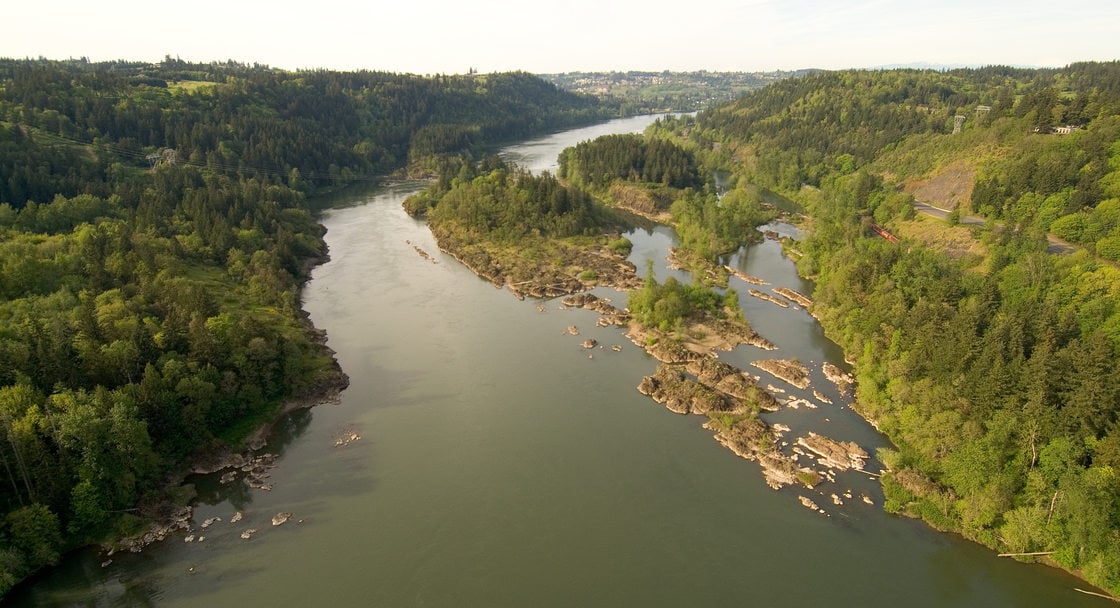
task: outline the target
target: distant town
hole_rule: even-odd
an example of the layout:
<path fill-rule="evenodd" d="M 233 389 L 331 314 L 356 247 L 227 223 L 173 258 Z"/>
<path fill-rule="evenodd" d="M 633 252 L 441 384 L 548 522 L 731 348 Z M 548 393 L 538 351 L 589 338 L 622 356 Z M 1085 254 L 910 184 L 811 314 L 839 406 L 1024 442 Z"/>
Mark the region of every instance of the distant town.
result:
<path fill-rule="evenodd" d="M 779 80 L 806 75 L 814 70 L 747 72 L 714 72 L 706 71 L 684 72 L 652 72 L 638 71 L 616 72 L 572 72 L 560 74 L 539 74 L 545 79 L 566 90 L 593 95 L 601 98 L 618 100 L 623 113 L 667 111 L 687 112 L 700 110 L 714 104 L 730 100 Z"/>

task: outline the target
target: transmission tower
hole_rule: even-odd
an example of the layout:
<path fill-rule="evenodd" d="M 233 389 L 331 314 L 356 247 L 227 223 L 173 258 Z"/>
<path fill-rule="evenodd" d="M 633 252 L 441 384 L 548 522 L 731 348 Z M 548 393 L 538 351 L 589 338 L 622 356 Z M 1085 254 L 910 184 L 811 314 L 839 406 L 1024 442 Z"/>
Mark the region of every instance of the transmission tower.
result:
<path fill-rule="evenodd" d="M 966 119 L 966 117 L 962 115 L 956 115 L 954 118 L 954 127 L 953 134 L 956 134 L 960 132 L 963 125 Z"/>

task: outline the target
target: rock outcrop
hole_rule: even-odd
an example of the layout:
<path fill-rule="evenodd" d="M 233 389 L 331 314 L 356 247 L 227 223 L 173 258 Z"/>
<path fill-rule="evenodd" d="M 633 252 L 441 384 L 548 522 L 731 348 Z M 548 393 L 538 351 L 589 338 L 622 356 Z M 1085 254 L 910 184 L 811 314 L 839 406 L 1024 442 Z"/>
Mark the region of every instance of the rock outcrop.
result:
<path fill-rule="evenodd" d="M 760 285 L 768 285 L 769 283 L 764 280 L 749 274 L 743 272 L 728 265 L 723 267 L 731 274 L 749 284 Z"/>
<path fill-rule="evenodd" d="M 716 431 L 715 440 L 739 456 L 748 460 L 756 461 L 760 464 L 766 484 L 774 489 L 812 479 L 808 476 L 798 476 L 805 469 L 799 469 L 793 460 L 772 446 L 777 444 L 778 436 L 774 430 L 761 420 L 752 417 L 739 420 L 727 426 L 711 421 L 705 424 L 705 428 Z"/>
<path fill-rule="evenodd" d="M 854 379 L 851 374 L 844 372 L 836 366 L 828 362 L 823 363 L 822 370 L 825 377 L 836 385 L 841 394 L 847 394 L 854 383 Z"/>
<path fill-rule="evenodd" d="M 123 539 L 118 544 L 119 549 L 137 553 L 141 552 L 145 547 L 155 542 L 161 541 L 171 534 L 179 530 L 189 530 L 193 509 L 189 505 L 175 509 L 156 522 L 150 525 L 148 531 L 138 536 Z"/>
<path fill-rule="evenodd" d="M 812 306 L 813 302 L 810 298 L 794 290 L 784 287 L 773 288 L 774 292 L 808 310 Z"/>
<path fill-rule="evenodd" d="M 749 289 L 748 294 L 759 299 L 769 302 L 784 308 L 788 308 L 789 304 L 785 301 L 755 289 Z"/>
<path fill-rule="evenodd" d="M 697 377 L 699 382 L 722 393 L 765 411 L 779 411 L 780 403 L 768 392 L 760 388 L 754 378 L 744 373 L 737 368 L 720 360 L 708 358 L 692 361 L 686 367 L 687 371 Z"/>
<path fill-rule="evenodd" d="M 722 394 L 690 378 L 679 369 L 665 365 L 660 365 L 654 375 L 645 377 L 638 387 L 639 392 L 651 397 L 655 402 L 664 404 L 668 410 L 681 414 L 705 414 L 720 413 L 741 414 L 746 412 L 747 408 L 741 401 Z"/>
<path fill-rule="evenodd" d="M 862 470 L 869 456 L 867 452 L 856 443 L 849 441 L 845 442 L 837 441 L 810 431 L 807 437 L 798 437 L 797 444 L 820 456 L 821 464 L 829 468 L 844 470 L 851 468 Z"/>
<path fill-rule="evenodd" d="M 810 384 L 808 374 L 808 369 L 795 359 L 785 360 L 772 359 L 770 360 L 760 360 L 752 362 L 751 365 L 763 370 L 778 378 L 787 382 L 794 386 L 803 389 L 807 388 Z"/>

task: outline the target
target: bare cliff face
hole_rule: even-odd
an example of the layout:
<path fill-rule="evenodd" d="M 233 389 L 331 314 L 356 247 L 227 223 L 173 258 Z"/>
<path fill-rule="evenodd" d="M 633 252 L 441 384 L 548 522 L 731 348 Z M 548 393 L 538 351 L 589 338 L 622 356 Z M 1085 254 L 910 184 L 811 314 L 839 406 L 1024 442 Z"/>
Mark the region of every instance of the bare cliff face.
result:
<path fill-rule="evenodd" d="M 975 180 L 975 169 L 968 163 L 958 161 L 936 170 L 932 176 L 926 179 L 913 181 L 905 186 L 905 191 L 914 196 L 917 200 L 925 202 L 942 209 L 951 210 L 958 208 L 966 209 L 970 201 Z"/>

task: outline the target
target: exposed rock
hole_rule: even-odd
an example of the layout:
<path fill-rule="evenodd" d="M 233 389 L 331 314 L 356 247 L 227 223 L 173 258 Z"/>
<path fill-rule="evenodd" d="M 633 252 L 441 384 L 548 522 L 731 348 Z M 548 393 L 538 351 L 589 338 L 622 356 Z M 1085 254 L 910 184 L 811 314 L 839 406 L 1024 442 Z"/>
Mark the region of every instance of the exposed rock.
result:
<path fill-rule="evenodd" d="M 272 517 L 272 525 L 277 526 L 281 525 L 287 522 L 291 518 L 293 514 L 289 512 L 280 512 Z"/>
<path fill-rule="evenodd" d="M 581 345 L 583 349 L 591 349 L 598 345 L 597 339 L 590 338 L 583 341 Z"/>
<path fill-rule="evenodd" d="M 579 331 L 577 327 L 574 325 L 567 327 L 567 331 L 569 335 L 575 336 L 579 335 Z"/>
<path fill-rule="evenodd" d="M 768 285 L 769 283 L 757 277 L 752 276 L 730 266 L 726 265 L 724 267 L 728 272 L 747 283 L 757 285 Z"/>
<path fill-rule="evenodd" d="M 242 532 L 240 535 L 241 538 L 247 540 L 251 538 L 253 534 L 257 533 L 257 529 L 253 528 L 249 528 Z"/>
<path fill-rule="evenodd" d="M 867 452 L 854 442 L 840 442 L 810 431 L 809 436 L 798 438 L 797 443 L 822 457 L 823 463 L 828 467 L 843 470 L 851 468 L 863 470 L 866 460 L 869 456 Z"/>
<path fill-rule="evenodd" d="M 433 263 L 438 263 L 431 255 L 418 246 L 414 245 L 413 248 L 420 256 L 422 258 Z"/>
<path fill-rule="evenodd" d="M 568 307 L 589 309 L 606 316 L 623 315 L 627 315 L 623 311 L 615 307 L 606 298 L 600 298 L 589 292 L 582 292 L 563 298 L 562 303 Z"/>
<path fill-rule="evenodd" d="M 161 520 L 151 525 L 148 531 L 141 535 L 120 540 L 119 547 L 134 553 L 139 553 L 147 546 L 155 542 L 164 540 L 167 536 L 176 531 L 189 529 L 192 509 L 189 505 L 175 509 Z"/>
<path fill-rule="evenodd" d="M 726 377 L 739 374 L 740 370 L 729 364 L 720 360 L 711 358 L 705 358 L 690 362 L 686 367 L 687 371 L 695 376 L 702 383 L 709 386 L 713 386 L 717 384 Z"/>
<path fill-rule="evenodd" d="M 832 400 L 819 391 L 817 390 L 813 390 L 813 394 L 816 399 L 826 404 L 833 404 Z"/>
<path fill-rule="evenodd" d="M 746 409 L 745 405 L 733 398 L 725 396 L 689 378 L 681 371 L 666 365 L 660 365 L 654 375 L 645 377 L 638 387 L 639 392 L 649 396 L 673 412 L 683 414 L 733 413 L 738 414 L 745 413 Z"/>
<path fill-rule="evenodd" d="M 808 481 L 810 477 L 798 475 L 808 470 L 798 468 L 793 460 L 772 447 L 778 436 L 762 421 L 756 418 L 743 418 L 728 426 L 724 426 L 711 421 L 705 424 L 705 428 L 716 431 L 714 439 L 740 457 L 759 462 L 765 481 L 771 488 L 778 489 L 786 485 Z"/>
<path fill-rule="evenodd" d="M 680 334 L 663 332 L 656 328 L 644 327 L 635 321 L 630 323 L 626 336 L 635 344 L 663 363 L 681 364 L 707 357 L 713 357 L 716 350 L 729 351 L 742 344 L 748 344 L 767 350 L 773 350 L 777 347 L 751 329 L 749 325 L 743 322 L 724 319 L 707 319 L 700 322 L 694 322 L 689 325 L 686 332 Z"/>
<path fill-rule="evenodd" d="M 622 289 L 640 288 L 641 280 L 636 273 L 636 267 L 626 259 L 625 255 L 611 251 L 605 237 L 599 247 L 588 247 L 585 242 L 577 244 L 564 239 L 550 239 L 551 252 L 547 259 L 539 262 L 526 259 L 518 251 L 492 241 L 484 235 L 466 234 L 431 222 L 429 226 L 441 250 L 448 254 L 496 287 L 507 287 L 516 297 L 553 298 L 579 292 L 596 285 L 607 285 Z M 588 271 L 597 278 L 585 282 L 575 277 L 584 275 Z"/>
<path fill-rule="evenodd" d="M 631 331 L 626 334 L 635 344 L 645 349 L 647 353 L 662 363 L 673 364 L 681 364 L 711 356 L 703 352 L 698 347 L 690 348 L 687 344 L 667 339 L 659 339 L 652 344 L 644 341 L 649 334 L 663 336 L 661 332 L 654 330 L 645 330 L 637 328 L 633 322 L 630 327 Z"/>
<path fill-rule="evenodd" d="M 615 352 L 621 352 L 622 350 L 622 346 L 617 344 L 611 346 L 611 350 Z"/>
<path fill-rule="evenodd" d="M 785 301 L 774 297 L 770 295 L 754 289 L 749 289 L 748 294 L 755 297 L 777 305 L 783 308 L 788 308 L 789 304 Z"/>
<path fill-rule="evenodd" d="M 197 460 L 191 468 L 190 472 L 196 474 L 206 474 L 213 473 L 228 468 L 239 468 L 243 466 L 250 460 L 251 456 L 247 453 L 213 453 Z"/>
<path fill-rule="evenodd" d="M 831 363 L 825 362 L 821 368 L 825 377 L 836 385 L 841 394 L 848 394 L 849 389 L 854 383 L 854 379 L 851 374 L 843 372 L 841 369 Z"/>
<path fill-rule="evenodd" d="M 807 309 L 808 309 L 813 305 L 813 301 L 806 296 L 786 287 L 773 288 L 774 292 L 791 301 Z"/>
<path fill-rule="evenodd" d="M 229 522 L 230 524 L 239 522 L 242 518 L 243 517 L 243 513 L 239 511 L 238 510 L 231 518 Z"/>
<path fill-rule="evenodd" d="M 795 396 L 790 396 L 785 404 L 792 409 L 797 409 L 804 407 L 811 409 L 817 409 L 816 405 L 807 399 L 799 398 Z"/>
<path fill-rule="evenodd" d="M 803 496 L 799 496 L 799 500 L 802 505 L 814 511 L 824 512 L 813 500 L 807 497 Z"/>
<path fill-rule="evenodd" d="M 771 359 L 769 360 L 760 360 L 752 362 L 751 365 L 768 372 L 772 375 L 793 385 L 799 388 L 804 389 L 809 386 L 808 369 L 795 359 L 785 360 Z"/>
<path fill-rule="evenodd" d="M 780 405 L 772 395 L 757 386 L 757 381 L 737 368 L 717 359 L 707 358 L 692 361 L 687 364 L 686 368 L 688 372 L 696 376 L 699 382 L 724 394 L 749 404 L 757 405 L 760 410 L 771 411 L 776 411 L 780 410 Z"/>
<path fill-rule="evenodd" d="M 344 446 L 349 444 L 360 439 L 361 437 L 357 432 L 351 432 L 335 440 L 335 446 L 338 447 Z"/>
<path fill-rule="evenodd" d="M 361 439 L 360 435 L 352 424 L 346 424 L 336 435 L 334 445 L 336 447 L 342 447 L 348 445 Z"/>

